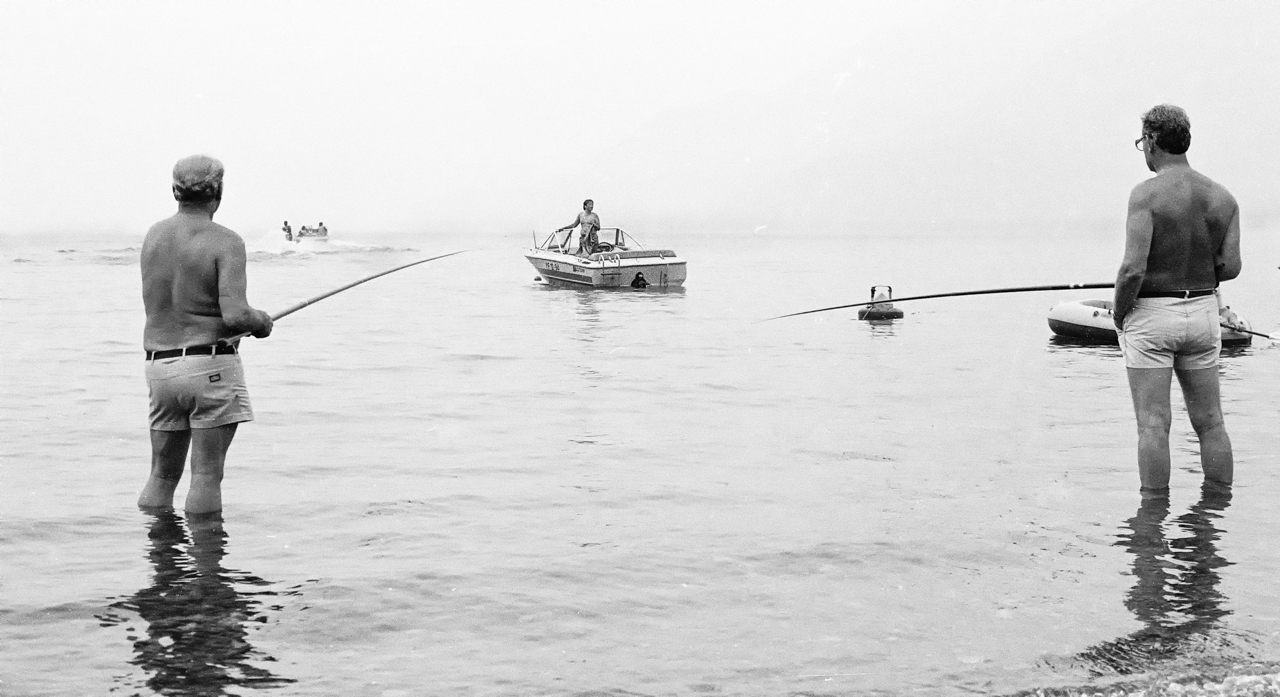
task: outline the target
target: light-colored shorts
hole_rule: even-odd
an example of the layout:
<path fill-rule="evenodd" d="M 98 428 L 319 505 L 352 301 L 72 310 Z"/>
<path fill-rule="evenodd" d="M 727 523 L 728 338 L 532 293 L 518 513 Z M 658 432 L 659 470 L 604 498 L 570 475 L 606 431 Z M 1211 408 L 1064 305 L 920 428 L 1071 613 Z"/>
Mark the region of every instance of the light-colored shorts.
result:
<path fill-rule="evenodd" d="M 150 429 L 160 431 L 182 431 L 192 429 L 206 429 L 253 420 L 253 416 L 240 357 L 234 354 L 214 355 L 199 355 L 147 361 L 146 370 L 150 399 Z"/>
<path fill-rule="evenodd" d="M 1221 332 L 1217 299 L 1214 294 L 1195 298 L 1138 298 L 1131 312 L 1125 317 L 1123 331 L 1119 332 L 1119 344 L 1125 360 L 1126 367 L 1140 369 L 1155 368 L 1198 369 L 1216 367 L 1221 349 Z"/>

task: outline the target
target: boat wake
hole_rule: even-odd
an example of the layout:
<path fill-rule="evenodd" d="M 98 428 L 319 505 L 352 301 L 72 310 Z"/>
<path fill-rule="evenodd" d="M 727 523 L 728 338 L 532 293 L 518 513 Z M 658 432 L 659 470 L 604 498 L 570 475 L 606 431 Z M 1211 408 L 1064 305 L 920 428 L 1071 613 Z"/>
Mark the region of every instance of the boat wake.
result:
<path fill-rule="evenodd" d="M 420 251 L 412 247 L 335 241 L 319 242 L 305 239 L 300 242 L 291 242 L 283 240 L 261 241 L 247 247 L 249 261 L 265 261 L 281 259 L 302 259 L 318 256 L 325 256 L 355 254 L 395 254 Z"/>

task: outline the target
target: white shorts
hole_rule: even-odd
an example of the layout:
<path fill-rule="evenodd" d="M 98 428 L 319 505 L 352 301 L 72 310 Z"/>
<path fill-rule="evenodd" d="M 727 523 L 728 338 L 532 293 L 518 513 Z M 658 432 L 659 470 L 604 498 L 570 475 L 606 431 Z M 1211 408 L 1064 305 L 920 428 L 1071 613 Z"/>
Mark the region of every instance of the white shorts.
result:
<path fill-rule="evenodd" d="M 197 355 L 148 361 L 146 368 L 150 399 L 150 429 L 160 431 L 183 431 L 193 429 L 204 429 L 253 420 L 254 416 L 249 399 L 240 357 L 235 354 Z"/>
<path fill-rule="evenodd" d="M 1132 310 L 1125 316 L 1123 330 L 1118 332 L 1119 344 L 1125 360 L 1126 367 L 1140 369 L 1155 368 L 1198 369 L 1216 367 L 1221 349 L 1221 331 L 1217 299 L 1215 294 L 1193 298 L 1172 298 L 1160 297 L 1138 298 Z"/>

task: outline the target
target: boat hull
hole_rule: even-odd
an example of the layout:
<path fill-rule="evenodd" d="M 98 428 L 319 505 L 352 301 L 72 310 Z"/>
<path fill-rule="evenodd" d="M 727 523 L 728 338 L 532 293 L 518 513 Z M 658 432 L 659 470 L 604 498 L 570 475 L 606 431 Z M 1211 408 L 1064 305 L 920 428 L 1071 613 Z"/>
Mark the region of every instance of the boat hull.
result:
<path fill-rule="evenodd" d="M 1113 302 L 1105 300 L 1085 300 L 1083 301 L 1069 301 L 1057 304 L 1049 312 L 1048 323 L 1051 330 L 1056 336 L 1087 343 L 1118 344 L 1118 337 L 1114 325 Z M 1237 346 L 1250 344 L 1252 337 L 1248 334 L 1223 328 L 1221 336 L 1223 346 Z M 1249 329 L 1248 323 L 1242 318 L 1237 318 L 1243 328 Z"/>
<path fill-rule="evenodd" d="M 674 288 L 681 287 L 686 279 L 687 263 L 668 250 L 642 250 L 614 253 L 598 253 L 586 258 L 540 249 L 529 249 L 525 256 L 546 282 L 557 285 L 585 288 Z"/>

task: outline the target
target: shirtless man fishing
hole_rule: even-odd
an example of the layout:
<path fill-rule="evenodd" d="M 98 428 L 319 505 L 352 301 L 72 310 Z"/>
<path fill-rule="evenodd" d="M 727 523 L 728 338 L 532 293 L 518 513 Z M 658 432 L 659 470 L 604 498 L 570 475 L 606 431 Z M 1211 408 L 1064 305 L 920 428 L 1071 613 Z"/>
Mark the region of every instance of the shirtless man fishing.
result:
<path fill-rule="evenodd" d="M 593 200 L 589 199 L 583 202 L 583 212 L 579 213 L 574 222 L 557 230 L 556 232 L 567 230 L 580 226 L 578 255 L 585 257 L 593 253 L 598 242 L 596 233 L 600 228 L 600 217 L 593 212 L 594 204 Z"/>
<path fill-rule="evenodd" d="M 1185 154 L 1191 142 L 1187 113 L 1175 106 L 1160 104 L 1142 116 L 1142 136 L 1135 144 L 1156 176 L 1135 186 L 1129 199 L 1124 258 L 1116 280 L 1114 314 L 1137 420 L 1139 472 L 1143 493 L 1166 494 L 1170 478 L 1169 434 L 1171 422 L 1170 393 L 1172 375 L 1178 378 L 1193 428 L 1199 438 L 1201 464 L 1206 483 L 1230 485 L 1233 477 L 1233 454 L 1220 406 L 1218 361 L 1221 345 L 1218 304 L 1214 291 L 1220 282 L 1238 277 L 1241 266 L 1238 204 L 1225 188 L 1192 169 Z"/>
<path fill-rule="evenodd" d="M 150 475 L 137 503 L 143 507 L 172 507 L 174 491 L 182 475 L 187 455 L 191 451 L 191 483 L 185 503 L 187 513 L 210 513 L 222 510 L 221 491 L 225 457 L 239 423 L 253 419 L 237 344 L 218 341 L 247 332 L 260 339 L 271 335 L 272 317 L 247 303 L 246 250 L 238 234 L 211 221 L 221 202 L 224 167 L 218 160 L 202 155 L 180 160 L 173 169 L 173 194 L 178 203 L 177 213 L 150 228 L 141 251 L 141 271 L 146 320 L 144 334 L 149 389 L 152 456 Z"/>

